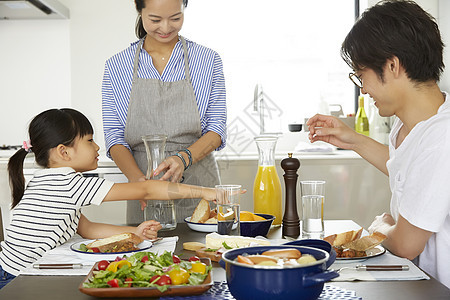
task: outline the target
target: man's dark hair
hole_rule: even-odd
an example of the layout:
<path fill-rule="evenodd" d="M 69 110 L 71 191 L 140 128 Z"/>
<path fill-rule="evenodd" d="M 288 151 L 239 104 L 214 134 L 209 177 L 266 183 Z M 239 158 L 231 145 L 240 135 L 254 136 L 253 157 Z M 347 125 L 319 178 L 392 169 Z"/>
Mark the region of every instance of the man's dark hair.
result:
<path fill-rule="evenodd" d="M 397 56 L 409 79 L 418 83 L 433 80 L 437 82 L 444 69 L 443 56 L 443 44 L 439 30 L 434 18 L 413 1 L 388 0 L 380 2 L 363 13 L 361 17 L 354 25 L 342 44 L 341 56 L 351 68 L 357 71 L 366 68 L 373 69 L 383 81 L 383 68 L 387 59 Z"/>

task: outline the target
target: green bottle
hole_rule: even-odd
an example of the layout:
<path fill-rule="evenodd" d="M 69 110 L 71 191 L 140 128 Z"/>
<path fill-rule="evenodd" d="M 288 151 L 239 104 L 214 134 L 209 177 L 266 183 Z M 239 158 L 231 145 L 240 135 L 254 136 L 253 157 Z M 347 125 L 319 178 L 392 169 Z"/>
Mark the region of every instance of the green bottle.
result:
<path fill-rule="evenodd" d="M 364 98 L 363 96 L 359 96 L 358 103 L 359 105 L 357 113 L 355 119 L 355 131 L 359 133 L 364 135 L 369 136 L 369 123 L 364 107 Z"/>

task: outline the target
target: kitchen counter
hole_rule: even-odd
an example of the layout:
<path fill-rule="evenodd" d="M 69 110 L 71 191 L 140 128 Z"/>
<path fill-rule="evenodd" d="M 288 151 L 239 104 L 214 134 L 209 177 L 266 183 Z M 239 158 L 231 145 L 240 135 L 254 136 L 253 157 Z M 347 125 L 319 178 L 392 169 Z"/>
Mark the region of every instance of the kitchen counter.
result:
<path fill-rule="evenodd" d="M 327 154 L 309 153 L 294 153 L 293 157 L 299 158 L 301 165 L 298 180 L 326 180 L 324 211 L 324 218 L 329 219 L 353 219 L 366 228 L 370 225 L 375 216 L 389 211 L 389 203 L 391 195 L 389 187 L 388 177 L 364 160 L 355 152 L 348 150 L 338 150 Z M 248 192 L 241 197 L 241 210 L 253 211 L 253 185 L 258 166 L 258 154 L 249 152 L 235 153 L 221 151 L 216 153 L 222 184 L 241 184 Z M 83 213 L 92 221 L 116 224 L 126 224 L 126 201 L 116 201 L 101 204 L 103 205 L 83 208 Z M 7 175 L 7 159 L 3 158 L 0 162 L 0 206 L 4 223 L 9 224 L 10 190 Z M 116 182 L 127 182 L 126 178 L 117 167 L 113 161 L 106 157 L 105 152 L 100 152 L 98 169 L 89 172 Z M 26 180 L 30 179 L 37 168 L 32 154 L 28 155 L 24 164 L 24 172 Z M 282 159 L 287 157 L 287 153 L 277 153 L 275 157 L 276 169 L 281 182 L 283 198 L 285 187 L 283 177 L 284 171 L 280 165 Z M 297 184 L 297 200 L 301 199 L 299 192 L 299 184 Z M 299 201 L 297 206 L 300 217 L 301 215 L 301 204 Z M 0 230 L 0 240 L 2 240 L 1 234 L 3 230 Z"/>
<path fill-rule="evenodd" d="M 390 281 L 386 282 L 382 281 L 368 282 L 332 282 L 326 284 L 340 287 L 349 290 L 355 291 L 357 296 L 365 300 L 393 299 L 400 300 L 406 299 L 410 300 L 421 299 L 449 299 L 450 295 L 450 290 L 436 280 L 432 278 L 430 280 L 408 281 Z M 92 300 L 93 298 L 78 291 L 78 286 L 85 276 L 19 276 L 0 291 L 0 299 L 38 299 L 57 300 L 61 299 L 70 300 L 80 300 L 87 299 Z M 192 256 L 193 252 L 182 250 L 182 246 L 183 242 L 192 241 L 196 241 L 204 243 L 205 233 L 197 232 L 190 230 L 185 223 L 180 223 L 174 231 L 167 232 L 163 232 L 161 236 L 171 236 L 175 235 L 179 236 L 175 253 L 184 259 Z M 341 232 L 357 226 L 354 222 L 348 221 L 325 221 L 325 231 Z M 213 263 L 213 277 L 214 281 L 221 281 L 225 280 L 225 272 L 217 263 Z M 276 239 L 281 238 L 281 226 L 270 230 L 268 237 Z"/>

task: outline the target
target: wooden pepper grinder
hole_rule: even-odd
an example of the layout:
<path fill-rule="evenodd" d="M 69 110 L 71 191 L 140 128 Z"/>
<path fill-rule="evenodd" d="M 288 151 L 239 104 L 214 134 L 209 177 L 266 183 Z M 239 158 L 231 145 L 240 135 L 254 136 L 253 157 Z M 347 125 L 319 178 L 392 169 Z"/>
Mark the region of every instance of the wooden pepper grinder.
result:
<path fill-rule="evenodd" d="M 300 166 L 300 161 L 296 158 L 292 158 L 292 153 L 288 153 L 288 158 L 283 159 L 281 162 L 281 166 L 285 172 L 283 176 L 285 181 L 285 191 L 286 195 L 285 200 L 285 212 L 283 217 L 282 228 L 282 237 L 286 236 L 296 238 L 300 235 L 300 222 L 297 210 L 296 189 L 296 185 L 298 176 L 297 171 Z"/>

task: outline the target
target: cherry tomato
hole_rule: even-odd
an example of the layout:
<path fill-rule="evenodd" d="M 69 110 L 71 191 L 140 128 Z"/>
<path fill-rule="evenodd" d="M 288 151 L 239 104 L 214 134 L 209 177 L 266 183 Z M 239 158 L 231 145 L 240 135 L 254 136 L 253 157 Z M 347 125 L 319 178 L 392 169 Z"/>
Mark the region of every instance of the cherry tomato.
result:
<path fill-rule="evenodd" d="M 149 260 L 147 255 L 146 254 L 143 258 L 142 256 L 141 262 L 145 263 L 146 262 Z"/>
<path fill-rule="evenodd" d="M 118 279 L 113 279 L 109 281 L 108 280 L 107 284 L 112 287 L 114 288 L 115 287 L 119 287 L 119 283 Z"/>
<path fill-rule="evenodd" d="M 205 274 L 206 272 L 206 264 L 205 264 L 201 262 L 197 261 L 192 263 L 191 273 L 196 273 Z"/>
<path fill-rule="evenodd" d="M 190 276 L 190 275 L 187 271 L 182 268 L 181 268 L 178 270 L 175 269 L 169 272 L 169 275 L 173 285 L 178 285 L 187 283 Z"/>
<path fill-rule="evenodd" d="M 97 266 L 98 268 L 98 270 L 106 270 L 107 266 L 108 268 L 109 262 L 105 260 L 101 260 L 103 261 L 99 261 Z"/>
<path fill-rule="evenodd" d="M 100 252 L 99 248 L 95 247 L 91 248 L 90 249 L 95 253 L 99 253 Z"/>
<path fill-rule="evenodd" d="M 152 282 L 158 278 L 159 278 L 155 283 L 160 286 L 169 285 L 173 284 L 172 283 L 170 276 L 166 274 L 162 274 L 164 275 L 155 275 L 151 278 L 149 282 Z"/>
<path fill-rule="evenodd" d="M 189 261 L 192 262 L 196 261 L 200 261 L 200 258 L 197 256 L 193 256 L 189 258 Z"/>
<path fill-rule="evenodd" d="M 133 286 L 132 285 L 132 281 L 134 280 L 130 277 L 127 277 L 124 282 L 124 284 L 128 286 L 129 287 Z"/>
<path fill-rule="evenodd" d="M 178 264 L 182 261 L 181 260 L 177 255 L 172 255 L 173 261 L 173 263 Z"/>

